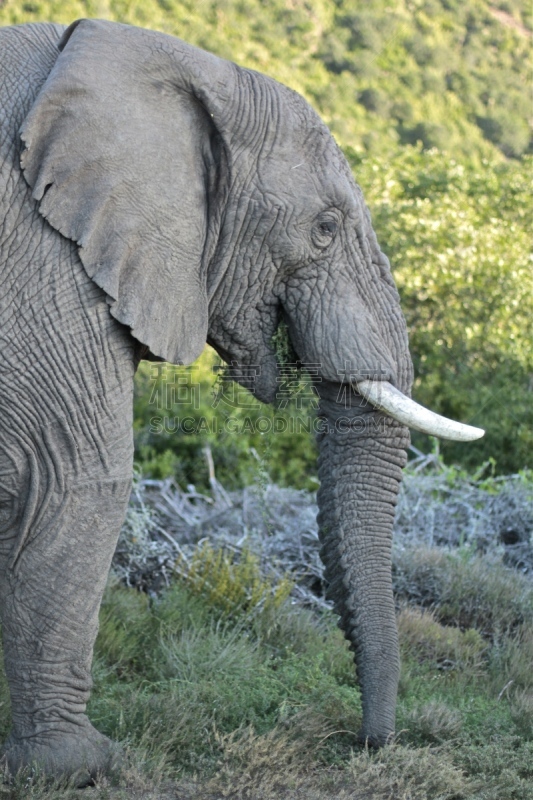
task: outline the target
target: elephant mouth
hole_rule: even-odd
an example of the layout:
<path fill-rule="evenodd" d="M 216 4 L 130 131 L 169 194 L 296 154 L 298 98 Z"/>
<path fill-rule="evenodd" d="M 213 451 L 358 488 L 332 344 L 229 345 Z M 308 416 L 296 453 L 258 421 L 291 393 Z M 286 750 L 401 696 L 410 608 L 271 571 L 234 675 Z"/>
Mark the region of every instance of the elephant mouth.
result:
<path fill-rule="evenodd" d="M 270 352 L 266 346 L 253 353 L 240 353 L 236 355 L 231 353 L 212 338 L 208 337 L 207 342 L 217 353 L 226 364 L 222 372 L 222 379 L 228 381 L 234 381 L 249 391 L 261 402 L 268 404 L 275 402 L 278 387 L 278 364 L 274 352 Z"/>
<path fill-rule="evenodd" d="M 457 441 L 474 441 L 482 437 L 486 431 L 482 429 L 452 420 L 438 414 L 420 405 L 404 394 L 387 381 L 363 380 L 353 384 L 353 388 L 373 406 L 408 427 L 436 437 Z"/>

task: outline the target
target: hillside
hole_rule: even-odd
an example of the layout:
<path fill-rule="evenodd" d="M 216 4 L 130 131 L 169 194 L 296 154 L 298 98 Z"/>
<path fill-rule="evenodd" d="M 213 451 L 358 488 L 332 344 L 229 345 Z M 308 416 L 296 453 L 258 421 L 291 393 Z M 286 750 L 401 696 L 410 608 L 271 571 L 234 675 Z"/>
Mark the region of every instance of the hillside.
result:
<path fill-rule="evenodd" d="M 112 0 L 81 0 L 20 2 L 5 0 L 0 10 L 0 25 L 47 19 L 66 23 L 83 16 L 108 18 L 165 31 L 250 68 L 261 70 L 304 94 L 318 110 L 342 144 L 381 153 L 400 144 L 422 142 L 423 146 L 443 149 L 458 156 L 490 156 L 495 147 L 506 156 L 517 157 L 531 150 L 531 109 L 527 80 L 531 75 L 531 6 L 523 0 L 502 0 L 492 3 L 481 0 L 376 0 L 358 4 L 350 0 L 204 0 L 147 0 L 141 3 Z"/>

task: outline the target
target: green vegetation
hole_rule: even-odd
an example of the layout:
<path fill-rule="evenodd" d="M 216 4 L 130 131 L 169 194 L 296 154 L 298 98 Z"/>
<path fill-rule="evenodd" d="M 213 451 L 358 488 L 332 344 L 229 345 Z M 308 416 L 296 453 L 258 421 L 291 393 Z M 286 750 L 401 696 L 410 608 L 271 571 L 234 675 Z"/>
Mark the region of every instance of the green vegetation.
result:
<path fill-rule="evenodd" d="M 533 593 L 530 579 L 476 555 L 469 554 L 463 559 L 458 554 L 449 554 L 435 548 L 424 548 L 419 545 L 413 551 L 397 553 L 394 566 L 395 586 L 398 596 L 411 601 L 415 598 L 418 606 L 432 609 L 439 622 L 457 627 L 462 630 L 476 628 L 485 636 L 493 639 L 510 634 L 524 624 L 533 624 Z"/>
<path fill-rule="evenodd" d="M 134 0 L 36 0 L 29 2 L 5 0 L 0 13 L 0 24 L 11 24 L 46 19 L 66 23 L 83 16 L 112 19 L 168 32 L 243 65 L 267 73 L 304 94 L 314 104 L 343 145 L 359 145 L 375 153 L 422 141 L 423 147 L 445 149 L 459 156 L 489 156 L 496 146 L 505 156 L 518 157 L 530 149 L 528 78 L 530 70 L 531 7 L 525 0 L 468 0 L 375 0 L 361 5 L 347 0 L 203 0 L 147 0 L 141 3 Z"/>
<path fill-rule="evenodd" d="M 182 368 L 165 365 L 142 363 L 137 374 L 134 408 L 136 453 L 143 469 L 158 478 L 174 475 L 183 486 L 192 483 L 205 488 L 209 486 L 203 446 L 210 445 L 217 475 L 227 489 L 234 489 L 260 479 L 267 470 L 269 478 L 282 485 L 311 489 L 317 489 L 316 466 L 316 451 L 313 432 L 314 412 L 317 402 L 309 381 L 304 375 L 296 381 L 290 378 L 280 384 L 280 399 L 276 408 L 259 403 L 247 390 L 224 378 L 220 360 L 209 347 L 192 367 Z"/>
<path fill-rule="evenodd" d="M 89 706 L 90 719 L 104 732 L 121 742 L 126 752 L 121 771 L 86 793 L 98 800 L 220 800 L 226 796 L 236 800 L 533 800 L 533 595 L 531 546 L 525 538 L 521 565 L 529 565 L 529 574 L 504 566 L 500 534 L 516 522 L 513 511 L 522 509 L 519 520 L 528 526 L 525 498 L 533 495 L 532 473 L 517 478 L 476 480 L 433 457 L 407 469 L 408 506 L 401 500 L 403 519 L 393 554 L 393 577 L 402 660 L 395 743 L 377 754 L 360 748 L 356 737 L 361 721 L 361 704 L 350 651 L 336 625 L 336 617 L 318 598 L 296 591 L 307 583 L 313 562 L 313 538 L 299 539 L 288 489 L 275 504 L 271 485 L 262 492 L 278 522 L 275 530 L 265 517 L 261 528 L 249 496 L 245 524 L 251 528 L 244 543 L 236 509 L 250 489 L 235 494 L 227 523 L 235 537 L 212 531 L 212 543 L 202 538 L 202 515 L 191 517 L 192 506 L 201 502 L 197 493 L 172 516 L 154 516 L 162 498 L 150 482 L 136 488 L 137 504 L 131 507 L 129 529 L 114 563 L 125 582 L 136 574 L 143 559 L 128 564 L 123 552 L 154 554 L 151 565 L 145 562 L 147 594 L 125 586 L 112 574 L 102 606 L 93 672 L 95 687 Z M 421 546 L 426 530 L 406 527 L 405 515 L 425 501 L 437 516 L 455 503 L 455 507 L 477 506 L 481 487 L 500 505 L 500 526 L 469 532 L 470 514 L 460 517 L 440 546 Z M 0 783 L 0 795 L 9 800 L 74 800 L 77 792 L 58 787 L 48 790 L 37 776 L 20 775 L 13 785 Z M 171 550 L 165 582 L 149 579 L 161 573 L 162 540 L 155 529 L 164 523 L 181 545 Z M 0 740 L 9 727 L 6 679 L 0 672 Z M 213 520 L 228 511 L 227 497 L 202 498 Z M 289 551 L 279 547 L 273 559 L 264 539 L 280 539 L 284 530 Z M 296 599 L 306 597 L 309 608 Z"/>
<path fill-rule="evenodd" d="M 351 656 L 330 612 L 312 612 L 287 603 L 285 578 L 277 585 L 262 575 L 256 562 L 247 556 L 240 564 L 221 554 L 217 572 L 213 549 L 198 548 L 189 575 L 175 580 L 157 599 L 110 582 L 103 605 L 94 668 L 95 687 L 88 712 L 100 729 L 124 743 L 127 753 L 124 771 L 111 782 L 104 781 L 88 795 L 100 798 L 192 798 L 207 800 L 224 797 L 272 800 L 283 798 L 403 800 L 531 800 L 533 796 L 533 588 L 521 575 L 498 564 L 481 571 L 480 557 L 436 555 L 431 549 L 405 553 L 396 578 L 402 660 L 397 743 L 376 755 L 357 748 L 356 735 L 361 715 Z M 50 792 L 27 777 L 0 789 L 7 800 L 32 797 L 74 798 L 74 794 L 58 788 Z M 433 611 L 426 611 L 412 600 L 419 585 L 425 604 L 430 593 Z M 478 612 L 472 613 L 472 595 L 483 588 Z M 0 704 L 8 704 L 4 677 L 0 681 Z M 450 586 L 458 588 L 450 609 Z M 8 721 L 3 714 L 1 736 Z"/>
<path fill-rule="evenodd" d="M 284 578 L 276 585 L 262 576 L 258 556 L 246 549 L 237 561 L 234 555 L 221 549 L 216 550 L 209 542 L 204 542 L 195 552 L 190 562 L 183 558 L 177 560 L 176 569 L 186 581 L 189 591 L 193 594 L 203 596 L 211 608 L 215 608 L 224 615 L 231 615 L 261 606 L 264 616 L 274 615 L 288 598 L 291 592 L 292 584 L 288 578 Z"/>
<path fill-rule="evenodd" d="M 365 159 L 361 164 L 355 154 L 350 157 L 372 210 L 378 236 L 396 269 L 395 274 L 409 328 L 416 378 L 413 395 L 422 403 L 450 417 L 469 421 L 487 430 L 485 438 L 471 446 L 443 443 L 442 451 L 446 459 L 474 468 L 493 456 L 499 473 L 509 473 L 531 464 L 533 444 L 533 404 L 531 379 L 533 369 L 533 264 L 531 252 L 533 213 L 531 186 L 533 160 L 529 156 L 520 162 L 474 164 L 470 161 L 460 162 L 438 152 L 420 153 L 408 148 L 387 161 Z M 412 439 L 427 450 L 422 437 Z"/>

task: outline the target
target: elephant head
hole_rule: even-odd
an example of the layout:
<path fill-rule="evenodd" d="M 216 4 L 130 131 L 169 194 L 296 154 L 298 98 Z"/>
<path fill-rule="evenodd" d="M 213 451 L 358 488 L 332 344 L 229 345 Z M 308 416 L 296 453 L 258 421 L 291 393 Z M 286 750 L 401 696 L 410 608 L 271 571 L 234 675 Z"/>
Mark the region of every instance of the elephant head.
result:
<path fill-rule="evenodd" d="M 79 245 L 79 255 L 87 273 L 107 294 L 110 311 L 153 356 L 178 364 L 192 362 L 208 340 L 233 367 L 236 377 L 266 403 L 275 399 L 278 371 L 272 338 L 283 319 L 300 362 L 312 367 L 321 403 L 319 520 L 329 591 L 341 618 L 341 625 L 354 650 L 362 690 L 364 738 L 380 745 L 393 733 L 398 667 L 398 649 L 391 581 L 390 549 L 394 508 L 408 441 L 407 424 L 439 435 L 476 437 L 475 429 L 444 422 L 409 399 L 412 377 L 406 326 L 387 258 L 380 250 L 362 194 L 329 131 L 302 97 L 267 77 L 238 67 L 169 36 L 113 23 L 89 20 L 74 23 L 62 37 L 56 62 L 22 128 L 24 173 L 42 214 L 53 228 Z"/>

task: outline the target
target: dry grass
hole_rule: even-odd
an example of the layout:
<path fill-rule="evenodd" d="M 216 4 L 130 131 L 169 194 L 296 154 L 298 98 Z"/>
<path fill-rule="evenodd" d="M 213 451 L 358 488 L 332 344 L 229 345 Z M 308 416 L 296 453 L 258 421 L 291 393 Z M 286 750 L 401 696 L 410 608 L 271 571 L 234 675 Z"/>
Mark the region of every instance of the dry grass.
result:
<path fill-rule="evenodd" d="M 404 607 L 397 616 L 402 653 L 407 657 L 413 658 L 421 662 L 430 662 L 439 669 L 456 669 L 467 668 L 471 671 L 483 667 L 487 644 L 475 629 L 469 629 L 464 632 L 457 628 L 443 625 L 438 622 L 434 612 L 415 608 Z"/>
<path fill-rule="evenodd" d="M 450 753 L 444 749 L 421 748 L 417 749 L 406 746 L 395 745 L 381 751 L 377 754 L 371 754 L 366 751 L 352 759 L 349 768 L 358 792 L 353 794 L 354 800 L 410 800 L 460 800 L 468 798 L 472 784 L 454 763 Z"/>
<path fill-rule="evenodd" d="M 177 559 L 185 570 L 199 542 L 206 537 L 217 548 L 223 548 L 236 554 L 255 552 L 260 559 L 263 572 L 279 580 L 288 573 L 294 581 L 292 593 L 295 599 L 316 607 L 324 607 L 323 566 L 319 557 L 316 498 L 312 493 L 279 487 L 270 483 L 267 476 L 258 484 L 229 494 L 212 475 L 210 496 L 196 492 L 192 486 L 183 491 L 173 480 L 137 479 L 113 564 L 116 573 L 125 584 L 158 592 L 167 585 Z M 403 575 L 403 552 L 411 561 L 413 551 L 423 547 L 424 551 L 440 557 L 452 550 L 460 549 L 463 555 L 489 555 L 497 567 L 504 563 L 523 572 L 533 569 L 533 543 L 529 540 L 533 522 L 533 482 L 525 476 L 518 475 L 482 480 L 458 472 L 432 455 L 417 457 L 407 468 L 400 492 L 394 530 L 397 592 L 427 606 L 437 599 L 442 582 L 430 573 L 430 581 L 426 586 L 410 574 Z"/>
<path fill-rule="evenodd" d="M 139 761 L 139 751 L 132 755 L 132 763 L 125 765 L 115 785 L 105 778 L 100 779 L 95 786 L 84 790 L 83 797 L 92 800 L 211 800 L 467 800 L 469 788 L 473 785 L 453 763 L 450 754 L 444 750 L 416 749 L 395 744 L 377 753 L 366 750 L 352 756 L 343 768 L 323 766 L 317 756 L 324 739 L 323 721 L 303 716 L 291 722 L 290 728 L 279 726 L 266 734 L 258 736 L 250 727 L 219 738 L 220 757 L 215 776 L 207 779 L 199 777 L 170 780 L 154 774 L 147 778 Z M 59 784 L 47 785 L 38 777 L 19 776 L 13 785 L 0 786 L 0 798 L 14 800 L 79 800 L 81 791 L 63 787 Z"/>
<path fill-rule="evenodd" d="M 461 713 L 438 701 L 431 701 L 422 705 L 417 706 L 407 714 L 406 721 L 407 731 L 413 739 L 415 737 L 427 742 L 439 743 L 456 738 L 462 730 L 462 718 Z"/>
<path fill-rule="evenodd" d="M 471 783 L 444 752 L 432 752 L 428 748 L 416 750 L 396 744 L 376 754 L 365 751 L 353 756 L 344 769 L 319 767 L 312 759 L 312 753 L 293 746 L 281 737 L 251 737 L 247 742 L 237 760 L 241 764 L 243 755 L 248 763 L 245 770 L 235 768 L 231 752 L 226 754 L 229 759 L 223 772 L 207 783 L 196 783 L 191 788 L 186 800 L 218 800 L 224 798 L 235 800 L 458 800 L 467 799 Z M 243 742 L 239 741 L 237 746 L 240 752 Z M 304 772 L 301 767 L 302 762 L 307 764 Z"/>
<path fill-rule="evenodd" d="M 526 740 L 533 740 L 533 692 L 529 690 L 519 690 L 513 694 L 510 704 L 511 716 L 518 730 Z"/>
<path fill-rule="evenodd" d="M 491 658 L 491 669 L 495 690 L 499 695 L 505 685 L 513 686 L 513 690 L 522 689 L 533 691 L 533 624 L 519 626 L 512 636 L 500 638 L 493 646 Z"/>

